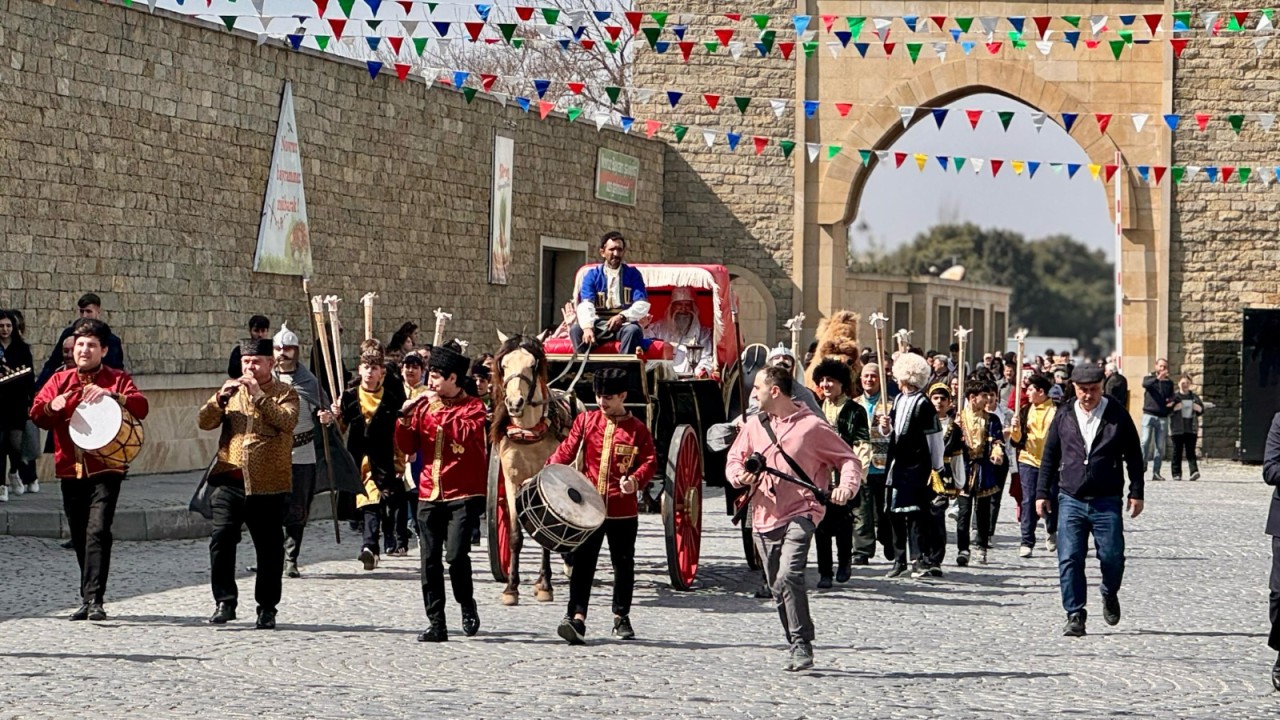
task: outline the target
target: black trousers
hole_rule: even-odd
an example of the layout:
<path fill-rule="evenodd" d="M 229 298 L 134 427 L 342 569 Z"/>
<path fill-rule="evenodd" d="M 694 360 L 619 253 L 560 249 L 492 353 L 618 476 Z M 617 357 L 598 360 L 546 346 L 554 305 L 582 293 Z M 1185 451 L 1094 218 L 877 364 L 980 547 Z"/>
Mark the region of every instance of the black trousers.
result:
<path fill-rule="evenodd" d="M 635 548 L 638 531 L 638 517 L 624 518 L 610 518 L 571 553 L 571 564 L 573 572 L 570 578 L 568 613 L 570 617 L 580 614 L 586 615 L 600 552 L 604 541 L 608 539 L 610 559 L 614 570 L 614 583 L 612 599 L 612 608 L 614 615 L 628 616 L 634 594 L 635 574 Z"/>
<path fill-rule="evenodd" d="M 1189 472 L 1193 474 L 1198 472 L 1198 461 L 1196 449 L 1197 437 L 1196 433 L 1174 434 L 1172 438 L 1174 449 L 1172 474 L 1174 479 L 1182 478 L 1182 461 L 1185 453 L 1187 461 Z"/>
<path fill-rule="evenodd" d="M 308 521 L 315 492 L 316 464 L 293 464 L 292 469 L 292 487 L 284 514 L 284 525 L 285 535 L 284 546 L 286 559 L 296 563 L 298 558 L 305 528 Z"/>
<path fill-rule="evenodd" d="M 920 564 L 928 565 L 936 554 L 931 540 L 936 536 L 935 521 L 928 508 L 920 510 L 905 512 L 891 512 L 887 513 L 892 525 L 894 564 L 907 565 L 910 557 L 914 556 Z"/>
<path fill-rule="evenodd" d="M 448 562 L 450 580 L 455 601 L 466 608 L 475 602 L 471 561 L 469 557 L 471 530 L 484 506 L 485 497 L 479 496 L 457 500 L 440 502 L 421 501 L 418 508 L 418 523 L 420 534 L 421 568 L 421 582 L 426 615 L 432 626 L 445 626 L 444 562 Z"/>
<path fill-rule="evenodd" d="M 973 527 L 973 542 L 980 548 L 990 548 L 992 504 L 992 499 L 998 497 L 998 493 L 976 499 L 967 495 L 961 495 L 957 498 L 958 514 L 956 521 L 957 549 L 962 552 L 970 550 L 971 535 L 971 519 Z"/>
<path fill-rule="evenodd" d="M 407 548 L 410 540 L 409 524 L 410 520 L 410 491 L 398 490 L 384 493 L 382 500 L 382 518 L 381 522 L 383 541 L 387 554 L 399 548 Z"/>
<path fill-rule="evenodd" d="M 379 555 L 380 541 L 380 533 L 383 517 L 383 503 L 364 504 L 360 509 L 362 526 L 362 547 L 371 550 L 374 555 Z"/>
<path fill-rule="evenodd" d="M 817 562 L 819 576 L 832 577 L 832 557 L 831 548 L 833 538 L 836 546 L 838 567 L 849 568 L 852 557 L 854 524 L 853 509 L 859 498 L 855 498 L 853 502 L 844 506 L 832 505 L 828 506 L 822 520 L 818 525 L 815 533 Z M 859 491 L 859 496 L 871 496 L 871 492 Z M 874 539 L 872 539 L 872 554 L 874 551 Z"/>
<path fill-rule="evenodd" d="M 1269 609 L 1271 625 L 1268 643 L 1272 650 L 1280 652 L 1280 537 L 1272 537 L 1273 556 L 1269 587 Z"/>
<path fill-rule="evenodd" d="M 885 511 L 886 490 L 884 473 L 868 474 L 858 494 L 851 503 L 853 515 L 854 554 L 869 559 L 875 555 L 877 541 L 881 545 L 886 560 L 891 560 L 893 543 L 891 523 Z"/>
<path fill-rule="evenodd" d="M 213 517 L 213 529 L 210 541 L 211 584 L 215 602 L 238 604 L 238 589 L 236 583 L 236 548 L 241 539 L 241 525 L 247 526 L 256 551 L 255 598 L 259 610 L 275 610 L 281 598 L 281 576 L 283 571 L 284 549 L 282 542 L 282 520 L 289 495 L 284 493 L 264 495 L 246 495 L 242 485 L 215 485 L 210 499 Z"/>
<path fill-rule="evenodd" d="M 103 602 L 110 566 L 110 557 L 113 541 L 111 528 L 124 475 L 112 473 L 84 479 L 64 478 L 60 480 L 64 511 L 68 520 L 70 535 L 80 570 L 80 592 L 83 603 Z"/>

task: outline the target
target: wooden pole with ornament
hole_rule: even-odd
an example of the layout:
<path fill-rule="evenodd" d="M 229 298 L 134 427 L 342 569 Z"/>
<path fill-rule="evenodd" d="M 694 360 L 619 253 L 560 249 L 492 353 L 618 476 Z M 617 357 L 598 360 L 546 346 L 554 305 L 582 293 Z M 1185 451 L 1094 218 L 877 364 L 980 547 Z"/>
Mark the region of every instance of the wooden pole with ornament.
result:
<path fill-rule="evenodd" d="M 373 330 L 373 307 L 374 301 L 378 296 L 376 292 L 370 292 L 362 296 L 360 300 L 363 309 L 364 325 L 364 340 L 373 339 L 374 335 Z"/>
<path fill-rule="evenodd" d="M 958 385 L 956 404 L 957 410 L 957 415 L 963 409 L 965 396 L 965 365 L 967 338 L 973 329 L 967 329 L 962 326 L 958 326 L 955 332 L 958 342 L 958 363 L 957 367 Z"/>
<path fill-rule="evenodd" d="M 880 388 L 881 400 L 876 406 L 876 415 L 886 414 L 888 397 L 886 379 L 883 343 L 883 336 L 888 320 L 881 312 L 877 311 L 870 317 L 869 321 L 875 332 L 878 373 L 878 380 Z"/>
<path fill-rule="evenodd" d="M 433 312 L 436 320 L 432 344 L 433 348 L 439 346 L 444 342 L 445 330 L 452 317 L 452 313 L 446 313 L 439 307 Z"/>

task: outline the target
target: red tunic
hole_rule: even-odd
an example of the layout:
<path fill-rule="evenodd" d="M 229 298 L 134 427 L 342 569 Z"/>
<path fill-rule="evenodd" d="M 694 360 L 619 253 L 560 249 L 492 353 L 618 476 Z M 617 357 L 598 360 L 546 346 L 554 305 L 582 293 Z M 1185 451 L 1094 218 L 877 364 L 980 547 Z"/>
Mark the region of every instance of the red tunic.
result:
<path fill-rule="evenodd" d="M 65 369 L 54 374 L 35 396 L 29 415 L 34 424 L 51 432 L 54 438 L 55 456 L 55 476 L 63 479 L 88 477 L 104 473 L 120 473 L 120 468 L 106 466 L 93 455 L 83 454 L 72 442 L 69 431 L 72 415 L 80 403 L 80 390 L 90 383 L 117 393 L 124 408 L 137 420 L 145 420 L 149 410 L 149 403 L 126 372 L 102 365 L 97 371 L 83 375 L 75 368 Z M 49 403 L 56 397 L 69 391 L 76 391 L 61 411 L 54 412 L 49 409 Z"/>
<path fill-rule="evenodd" d="M 488 460 L 485 433 L 486 412 L 483 403 L 477 398 L 465 395 L 455 400 L 420 401 L 396 426 L 396 443 L 401 451 L 411 455 L 419 452 L 424 461 L 418 480 L 420 501 L 449 501 L 485 495 L 487 491 Z"/>
<path fill-rule="evenodd" d="M 656 472 L 656 453 L 652 437 L 647 427 L 636 417 L 629 414 L 616 421 L 598 410 L 576 416 L 569 434 L 548 460 L 546 464 L 572 465 L 580 449 L 585 446 L 584 457 L 585 474 L 602 496 L 606 498 L 608 518 L 636 517 L 639 513 L 636 493 L 623 493 L 619 486 L 622 476 L 630 474 L 637 482 L 639 490 L 644 490 Z"/>

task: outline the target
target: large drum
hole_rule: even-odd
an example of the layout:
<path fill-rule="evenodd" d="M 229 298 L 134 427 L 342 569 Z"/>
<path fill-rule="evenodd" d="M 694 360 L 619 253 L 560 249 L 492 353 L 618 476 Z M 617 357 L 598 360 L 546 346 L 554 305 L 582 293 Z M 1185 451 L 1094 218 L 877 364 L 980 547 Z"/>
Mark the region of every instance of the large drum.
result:
<path fill-rule="evenodd" d="M 552 464 L 546 467 L 522 486 L 516 500 L 517 513 L 522 526 L 539 544 L 551 551 L 561 553 L 571 551 L 584 542 L 588 536 L 602 525 L 607 514 L 605 501 L 586 477 L 572 467 Z"/>
<path fill-rule="evenodd" d="M 83 452 L 94 457 L 108 467 L 124 470 L 135 459 L 143 443 L 142 424 L 114 399 L 104 396 L 91 403 L 80 403 L 72 415 L 69 429 L 72 442 Z"/>

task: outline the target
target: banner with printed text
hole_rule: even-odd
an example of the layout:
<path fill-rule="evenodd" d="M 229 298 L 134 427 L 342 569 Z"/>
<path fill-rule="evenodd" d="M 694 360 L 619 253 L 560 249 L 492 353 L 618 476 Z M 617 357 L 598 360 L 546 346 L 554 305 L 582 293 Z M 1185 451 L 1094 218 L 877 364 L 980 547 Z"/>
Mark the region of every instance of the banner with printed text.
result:
<path fill-rule="evenodd" d="M 637 200 L 637 189 L 640 166 L 640 162 L 638 158 L 602 147 L 598 149 L 595 197 L 601 200 L 634 207 Z"/>
<path fill-rule="evenodd" d="M 306 208 L 301 157 L 290 82 L 286 81 L 284 88 L 253 266 L 254 271 L 268 273 L 310 277 L 313 270 L 312 254 Z"/>
<path fill-rule="evenodd" d="M 494 138 L 494 145 L 488 278 L 489 284 L 509 285 L 512 257 L 512 233 L 513 197 L 512 182 L 514 143 L 513 139 L 499 135 Z"/>

